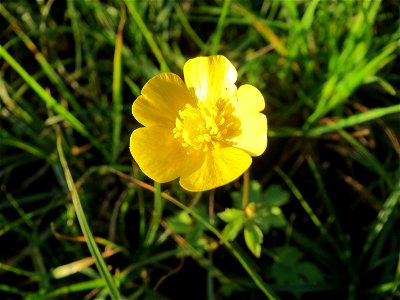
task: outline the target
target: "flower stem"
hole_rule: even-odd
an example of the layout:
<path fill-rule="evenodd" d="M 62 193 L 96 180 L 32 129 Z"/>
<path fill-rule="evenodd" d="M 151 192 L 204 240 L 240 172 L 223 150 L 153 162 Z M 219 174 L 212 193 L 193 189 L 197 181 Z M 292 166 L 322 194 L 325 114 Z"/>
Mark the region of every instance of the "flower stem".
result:
<path fill-rule="evenodd" d="M 197 221 L 203 225 L 223 242 L 225 246 L 229 249 L 246 271 L 252 279 L 258 288 L 264 293 L 267 298 L 272 300 L 279 299 L 274 292 L 263 280 L 260 275 L 256 272 L 252 266 L 253 264 L 244 252 L 239 245 L 224 240 L 222 235 L 217 228 L 212 225 L 197 212 L 195 210 L 188 207 L 171 196 L 167 193 L 161 192 L 161 197 L 177 206 L 185 211 L 194 217 Z M 121 177 L 125 178 L 145 189 L 155 192 L 157 190 L 150 185 L 130 176 L 112 168 L 109 170 Z"/>
<path fill-rule="evenodd" d="M 249 187 L 250 177 L 250 173 L 249 168 L 248 171 L 247 169 L 243 175 L 243 187 L 242 204 L 242 209 L 245 209 L 248 203 L 249 197 Z"/>

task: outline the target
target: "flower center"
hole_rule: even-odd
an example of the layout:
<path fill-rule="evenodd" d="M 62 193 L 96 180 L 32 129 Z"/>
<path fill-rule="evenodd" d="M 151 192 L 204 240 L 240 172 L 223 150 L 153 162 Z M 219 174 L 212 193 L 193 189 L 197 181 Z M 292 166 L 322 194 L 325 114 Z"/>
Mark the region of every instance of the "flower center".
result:
<path fill-rule="evenodd" d="M 173 130 L 174 138 L 179 139 L 182 145 L 197 150 L 201 150 L 205 152 L 223 146 L 230 146 L 235 144 L 233 138 L 241 134 L 241 123 L 238 117 L 234 114 L 235 110 L 232 104 L 229 102 L 220 100 L 214 107 L 206 107 L 200 100 L 196 107 L 187 104 L 184 109 L 179 111 L 179 117 L 176 118 L 176 126 Z"/>

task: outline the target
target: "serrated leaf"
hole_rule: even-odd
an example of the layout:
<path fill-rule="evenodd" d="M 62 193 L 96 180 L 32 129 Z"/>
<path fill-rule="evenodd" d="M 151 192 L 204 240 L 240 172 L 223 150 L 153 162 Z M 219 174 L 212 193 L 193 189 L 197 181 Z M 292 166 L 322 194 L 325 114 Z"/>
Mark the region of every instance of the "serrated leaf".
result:
<path fill-rule="evenodd" d="M 288 202 L 290 197 L 290 193 L 287 191 L 281 188 L 281 186 L 277 185 L 272 185 L 267 188 L 268 189 L 264 192 L 263 199 L 265 201 L 265 205 L 270 208 L 278 206 L 282 206 Z"/>
<path fill-rule="evenodd" d="M 181 234 L 185 233 L 192 224 L 192 219 L 188 213 L 184 211 L 182 211 L 177 214 L 171 217 L 167 218 L 166 222 L 170 228 L 174 233 Z"/>
<path fill-rule="evenodd" d="M 261 230 L 255 223 L 251 222 L 247 222 L 245 225 L 244 232 L 245 241 L 248 248 L 256 257 L 260 257 L 261 253 L 261 246 L 263 239 L 263 234 Z"/>
<path fill-rule="evenodd" d="M 287 246 L 283 246 L 278 248 L 274 251 L 279 259 L 279 263 L 284 265 L 291 266 L 295 265 L 300 261 L 303 256 L 303 254 L 301 251 L 294 247 Z"/>
<path fill-rule="evenodd" d="M 238 219 L 242 219 L 243 221 L 244 215 L 243 211 L 239 209 L 229 208 L 228 209 L 224 209 L 226 210 L 218 214 L 218 216 L 224 221 L 229 223 L 230 222 L 237 221 Z"/>
<path fill-rule="evenodd" d="M 238 191 L 233 191 L 235 192 L 231 192 L 231 196 L 233 203 L 233 207 L 240 208 L 242 207 L 242 193 Z"/>
<path fill-rule="evenodd" d="M 298 264 L 298 270 L 301 271 L 301 275 L 304 277 L 306 282 L 310 284 L 317 284 L 323 282 L 323 275 L 322 273 L 313 263 L 309 262 L 302 262 Z"/>
<path fill-rule="evenodd" d="M 238 220 L 230 222 L 225 227 L 222 234 L 223 236 L 223 240 L 226 241 L 233 241 L 236 237 L 240 231 L 243 227 L 243 219 L 238 219 Z"/>
<path fill-rule="evenodd" d="M 250 180 L 249 193 L 249 202 L 258 202 L 262 200 L 262 187 L 260 183 L 258 181 L 252 180 L 251 182 Z"/>
<path fill-rule="evenodd" d="M 264 215 L 258 216 L 254 219 L 257 225 L 261 226 L 260 227 L 264 233 L 268 232 L 271 227 L 278 228 L 282 227 L 286 225 L 286 220 L 284 216 L 283 215 L 279 215 L 267 214 L 268 215 Z"/>
<path fill-rule="evenodd" d="M 282 285 L 291 284 L 291 285 L 296 284 L 319 284 L 324 282 L 323 275 L 316 265 L 310 262 L 302 260 L 303 254 L 296 248 L 288 246 L 284 246 L 286 247 L 281 247 L 274 250 L 275 256 L 275 263 L 273 264 L 269 273 L 276 281 L 277 283 Z"/>

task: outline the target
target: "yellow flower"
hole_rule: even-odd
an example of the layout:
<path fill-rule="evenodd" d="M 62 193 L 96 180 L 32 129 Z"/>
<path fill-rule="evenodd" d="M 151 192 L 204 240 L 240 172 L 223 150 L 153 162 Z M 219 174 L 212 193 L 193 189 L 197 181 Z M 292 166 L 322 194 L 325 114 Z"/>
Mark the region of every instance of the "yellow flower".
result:
<path fill-rule="evenodd" d="M 257 88 L 247 84 L 236 89 L 237 71 L 225 56 L 212 56 L 191 59 L 185 63 L 183 71 L 185 82 L 174 73 L 162 73 L 150 79 L 143 88 L 140 95 L 133 104 L 132 109 L 133 116 L 145 127 L 137 129 L 132 133 L 130 141 L 130 151 L 142 171 L 150 178 L 161 183 L 171 181 L 179 177 L 181 186 L 188 191 L 205 191 L 228 183 L 236 179 L 247 170 L 252 161 L 251 156 L 259 156 L 265 151 L 267 144 L 267 120 L 265 115 L 260 113 L 265 107 L 264 98 Z"/>

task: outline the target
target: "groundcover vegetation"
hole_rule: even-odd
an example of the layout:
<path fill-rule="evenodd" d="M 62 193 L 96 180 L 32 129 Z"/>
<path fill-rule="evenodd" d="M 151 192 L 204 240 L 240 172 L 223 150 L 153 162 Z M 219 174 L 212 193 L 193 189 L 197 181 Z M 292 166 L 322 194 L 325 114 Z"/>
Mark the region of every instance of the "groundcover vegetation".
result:
<path fill-rule="evenodd" d="M 0 5 L 0 299 L 397 299 L 400 295 L 400 207 L 400 137 L 399 73 L 400 7 L 397 1 L 294 1 L 274 0 L 176 1 L 24 0 L 14 1 L 4 0 Z M 251 84 L 262 92 L 266 106 L 263 112 L 268 118 L 268 147 L 261 156 L 254 158 L 249 171 L 235 181 L 214 190 L 194 193 L 184 191 L 177 181 L 159 185 L 144 175 L 130 154 L 129 141 L 132 131 L 142 126 L 132 116 L 131 107 L 146 82 L 158 73 L 169 71 L 182 76 L 183 64 L 192 57 L 224 55 L 238 71 L 238 85 Z"/>

